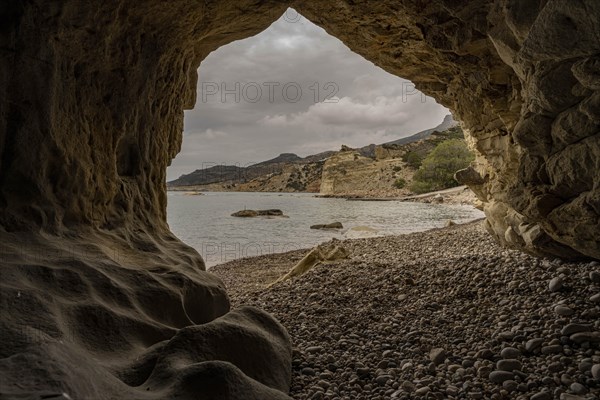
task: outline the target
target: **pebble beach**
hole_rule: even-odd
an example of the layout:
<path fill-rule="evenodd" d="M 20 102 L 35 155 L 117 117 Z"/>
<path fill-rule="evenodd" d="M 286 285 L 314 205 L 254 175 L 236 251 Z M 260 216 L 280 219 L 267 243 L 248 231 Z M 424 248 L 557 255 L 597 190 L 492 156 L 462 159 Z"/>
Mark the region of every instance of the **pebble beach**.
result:
<path fill-rule="evenodd" d="M 542 259 L 499 247 L 485 231 L 482 220 L 471 223 L 405 235 L 347 240 L 339 243 L 350 253 L 347 259 L 319 265 L 300 277 L 267 288 L 268 284 L 285 274 L 307 253 L 308 249 L 237 260 L 209 269 L 225 282 L 233 307 L 253 304 L 273 314 L 289 332 L 293 343 L 293 375 L 290 395 L 295 399 L 364 400 L 402 399 L 495 399 L 552 400 L 600 399 L 600 264 L 596 262 L 569 263 L 558 260 Z"/>

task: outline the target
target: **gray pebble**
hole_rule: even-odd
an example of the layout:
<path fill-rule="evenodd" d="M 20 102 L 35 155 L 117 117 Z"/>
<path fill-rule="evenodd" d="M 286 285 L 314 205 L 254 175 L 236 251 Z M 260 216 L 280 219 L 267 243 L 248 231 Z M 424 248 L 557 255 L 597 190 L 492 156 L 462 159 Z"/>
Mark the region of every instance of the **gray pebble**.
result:
<path fill-rule="evenodd" d="M 516 370 L 521 370 L 522 368 L 522 363 L 519 361 L 515 359 L 504 359 L 506 360 L 501 360 L 497 362 L 496 367 L 498 370 L 503 371 L 512 372 Z"/>
<path fill-rule="evenodd" d="M 501 352 L 501 357 L 505 359 L 515 359 L 521 356 L 521 351 L 513 347 L 505 347 Z"/>
<path fill-rule="evenodd" d="M 426 386 L 423 387 L 418 389 L 415 392 L 416 395 L 421 396 L 428 394 L 431 390 L 430 387 Z"/>
<path fill-rule="evenodd" d="M 517 390 L 518 386 L 518 384 L 516 381 L 512 380 L 507 380 L 502 383 L 503 388 L 509 392 L 513 392 Z"/>
<path fill-rule="evenodd" d="M 560 396 L 560 400 L 585 400 L 585 398 L 580 396 L 574 395 L 575 394 L 562 393 Z"/>
<path fill-rule="evenodd" d="M 540 338 L 534 338 L 526 342 L 525 347 L 526 351 L 531 352 L 532 352 L 542 346 L 544 339 Z"/>
<path fill-rule="evenodd" d="M 313 346 L 311 347 L 307 347 L 305 351 L 310 354 L 311 353 L 319 353 L 323 351 L 323 347 L 319 346 Z"/>
<path fill-rule="evenodd" d="M 591 369 L 592 375 L 594 379 L 596 379 L 600 380 L 600 364 L 595 364 Z"/>
<path fill-rule="evenodd" d="M 436 365 L 438 365 L 443 364 L 447 356 L 446 351 L 442 348 L 436 348 L 432 349 L 429 355 L 430 360 Z"/>
<path fill-rule="evenodd" d="M 554 311 L 557 315 L 562 316 L 571 316 L 576 313 L 575 312 L 575 311 L 568 307 L 564 305 L 559 305 L 555 307 Z"/>
<path fill-rule="evenodd" d="M 557 292 L 561 290 L 563 288 L 564 284 L 564 279 L 561 277 L 555 277 L 550 281 L 548 286 L 550 291 L 553 292 Z"/>
<path fill-rule="evenodd" d="M 588 332 L 592 330 L 594 326 L 587 324 L 581 324 L 573 323 L 565 326 L 561 331 L 561 335 L 565 336 L 569 336 L 575 333 L 584 332 Z"/>
<path fill-rule="evenodd" d="M 582 395 L 587 393 L 588 391 L 588 389 L 583 385 L 577 382 L 575 382 L 571 384 L 569 388 L 571 392 L 572 392 L 575 394 Z"/>
<path fill-rule="evenodd" d="M 536 394 L 530 397 L 530 400 L 552 400 L 553 398 L 552 394 L 551 393 L 546 391 L 542 391 L 542 392 Z"/>
<path fill-rule="evenodd" d="M 600 332 L 579 332 L 581 333 L 576 333 L 570 336 L 570 340 L 574 342 L 574 343 L 581 344 L 586 342 L 595 343 L 600 343 Z"/>
<path fill-rule="evenodd" d="M 548 345 L 550 346 L 546 346 L 542 347 L 541 352 L 546 355 L 562 353 L 563 351 L 563 347 L 560 345 Z"/>
<path fill-rule="evenodd" d="M 583 359 L 579 364 L 578 368 L 580 372 L 584 373 L 591 370 L 593 366 L 593 361 L 590 359 Z"/>
<path fill-rule="evenodd" d="M 504 371 L 500 371 L 496 370 L 498 371 L 492 371 L 489 375 L 489 380 L 494 383 L 501 384 L 506 381 L 514 379 L 514 375 L 512 372 Z"/>
<path fill-rule="evenodd" d="M 393 378 L 389 375 L 380 375 L 375 379 L 376 383 L 380 385 L 380 386 L 384 386 L 388 381 L 389 380 Z"/>

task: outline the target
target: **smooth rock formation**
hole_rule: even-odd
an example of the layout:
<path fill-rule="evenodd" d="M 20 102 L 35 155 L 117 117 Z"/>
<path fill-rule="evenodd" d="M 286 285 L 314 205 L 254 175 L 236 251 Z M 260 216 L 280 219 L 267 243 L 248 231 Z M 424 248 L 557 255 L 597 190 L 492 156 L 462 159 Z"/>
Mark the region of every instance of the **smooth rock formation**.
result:
<path fill-rule="evenodd" d="M 52 2 L 5 0 L 0 8 L 0 237 L 2 320 L 1 392 L 10 398 L 43 392 L 64 393 L 75 399 L 154 398 L 259 399 L 285 398 L 289 343 L 286 333 L 270 316 L 252 309 L 230 312 L 226 292 L 218 279 L 206 272 L 199 254 L 170 234 L 166 221 L 165 169 L 182 145 L 183 110 L 194 107 L 198 65 L 212 51 L 225 44 L 261 32 L 291 6 L 364 57 L 393 74 L 411 79 L 418 88 L 454 111 L 479 155 L 467 182 L 483 201 L 490 232 L 503 244 L 541 255 L 600 258 L 600 74 L 600 3 L 595 0 L 388 1 L 361 3 L 346 1 L 219 1 L 161 0 L 87 2 L 68 0 Z M 244 346 L 245 354 L 231 355 L 226 350 L 238 343 Z M 265 358 L 271 362 L 244 363 Z"/>
<path fill-rule="evenodd" d="M 268 286 L 272 286 L 278 283 L 301 276 L 316 266 L 321 264 L 325 264 L 345 259 L 349 257 L 347 250 L 341 245 L 337 239 L 332 239 L 330 242 L 326 242 L 316 246 L 312 249 L 297 263 L 292 267 L 290 271 L 280 277 Z"/>

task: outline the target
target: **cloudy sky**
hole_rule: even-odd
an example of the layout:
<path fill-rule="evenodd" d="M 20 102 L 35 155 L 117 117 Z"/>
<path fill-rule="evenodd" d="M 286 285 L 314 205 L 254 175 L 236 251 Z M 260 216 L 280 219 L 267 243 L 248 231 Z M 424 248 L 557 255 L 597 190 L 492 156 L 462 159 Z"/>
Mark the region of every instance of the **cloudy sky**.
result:
<path fill-rule="evenodd" d="M 389 74 L 350 50 L 341 42 L 293 11 L 289 11 L 266 30 L 256 36 L 229 44 L 212 53 L 202 62 L 199 71 L 197 103 L 194 110 L 186 111 L 182 150 L 167 170 L 169 181 L 185 173 L 215 164 L 235 164 L 243 166 L 273 158 L 286 151 L 304 156 L 328 150 L 338 150 L 342 144 L 354 147 L 387 142 L 438 125 L 449 111 L 433 100 L 416 91 L 410 82 Z"/>

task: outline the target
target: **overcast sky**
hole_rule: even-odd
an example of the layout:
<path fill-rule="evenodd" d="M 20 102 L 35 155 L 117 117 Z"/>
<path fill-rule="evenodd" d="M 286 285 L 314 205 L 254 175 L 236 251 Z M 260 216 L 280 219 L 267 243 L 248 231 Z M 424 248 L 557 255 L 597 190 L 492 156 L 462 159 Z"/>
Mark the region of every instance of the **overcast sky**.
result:
<path fill-rule="evenodd" d="M 236 164 L 242 166 L 266 160 L 285 152 L 294 153 L 304 156 L 328 150 L 338 150 L 342 144 L 354 147 L 387 142 L 438 125 L 449 111 L 430 98 L 416 91 L 410 82 L 389 74 L 350 50 L 341 42 L 293 11 L 289 11 L 266 30 L 256 36 L 229 44 L 210 54 L 202 63 L 199 70 L 197 103 L 194 110 L 186 111 L 182 150 L 168 169 L 168 181 L 186 173 L 215 164 Z"/>

